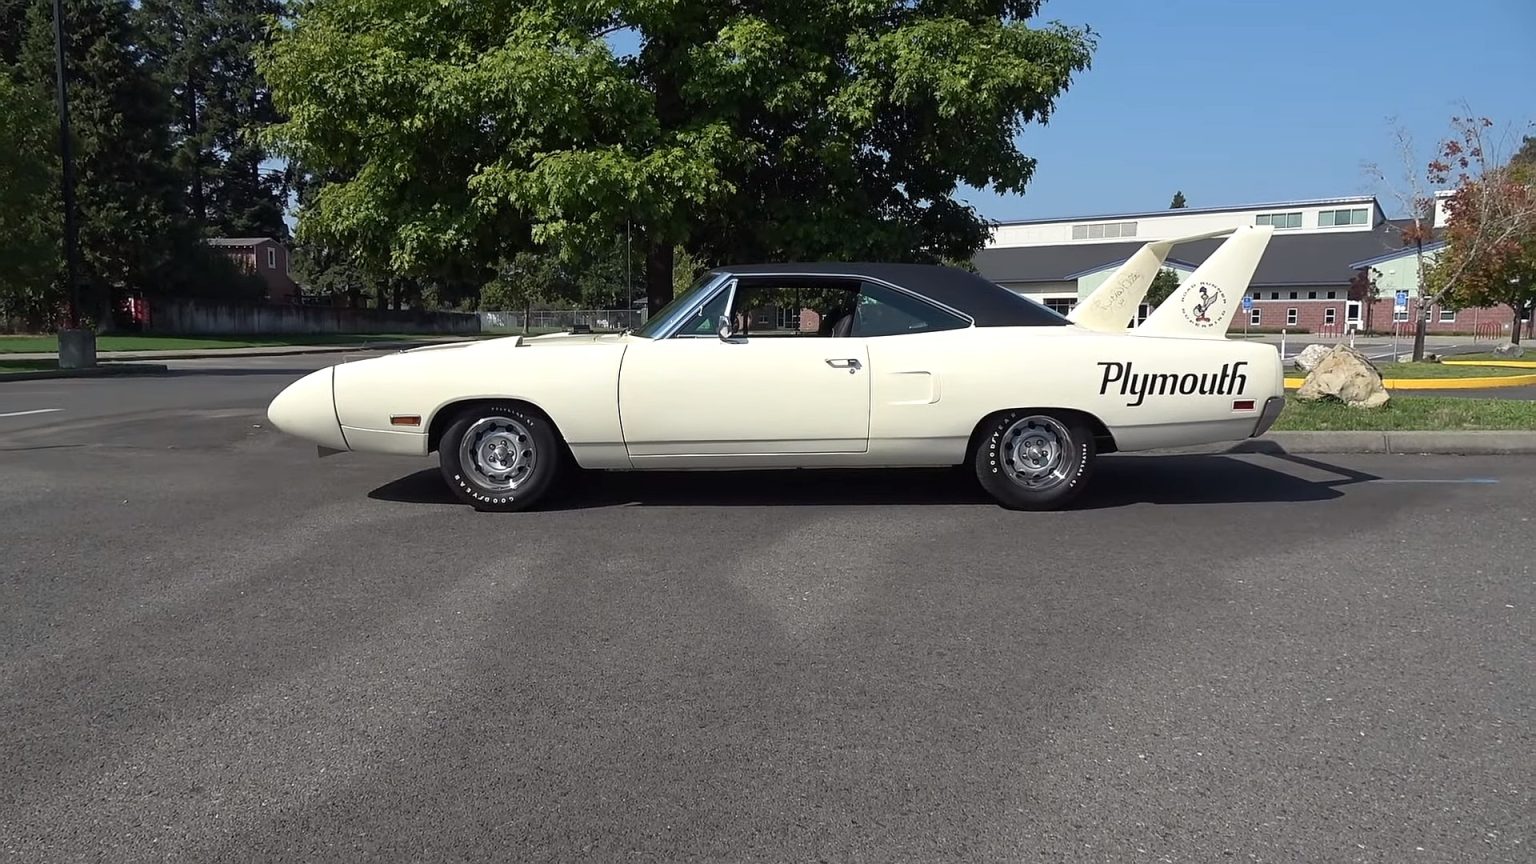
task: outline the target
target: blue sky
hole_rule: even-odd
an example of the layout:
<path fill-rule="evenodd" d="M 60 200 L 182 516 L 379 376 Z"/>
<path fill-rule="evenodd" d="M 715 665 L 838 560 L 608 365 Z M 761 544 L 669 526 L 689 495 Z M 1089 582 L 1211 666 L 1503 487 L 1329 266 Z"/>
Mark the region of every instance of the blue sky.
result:
<path fill-rule="evenodd" d="M 1463 101 L 1495 122 L 1525 124 L 1536 119 L 1536 0 L 1231 0 L 1049 0 L 1039 19 L 1091 25 L 1100 36 L 1092 67 L 1076 79 L 1047 126 L 1028 126 L 1019 139 L 1021 150 L 1040 160 L 1036 175 L 1022 196 L 967 190 L 961 196 L 987 217 L 1002 220 L 1162 209 L 1180 188 L 1192 207 L 1375 193 L 1394 216 L 1397 208 L 1361 169 L 1364 161 L 1399 166 L 1388 118 L 1394 115 L 1411 131 L 1425 160 Z"/>

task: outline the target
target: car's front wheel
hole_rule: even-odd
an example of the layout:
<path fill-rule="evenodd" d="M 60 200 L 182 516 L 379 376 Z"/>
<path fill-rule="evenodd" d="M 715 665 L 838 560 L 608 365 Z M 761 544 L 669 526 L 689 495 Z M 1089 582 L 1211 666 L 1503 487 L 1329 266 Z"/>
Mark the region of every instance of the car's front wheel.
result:
<path fill-rule="evenodd" d="M 508 512 L 529 509 L 545 496 L 556 479 L 562 456 L 555 430 L 548 419 L 515 403 L 477 405 L 459 413 L 444 432 L 439 444 L 439 458 L 442 475 L 457 497 L 479 510 Z"/>
<path fill-rule="evenodd" d="M 982 431 L 982 437 L 974 458 L 976 473 L 984 489 L 1006 508 L 1027 510 L 1059 509 L 1079 494 L 1090 478 L 1096 457 L 1095 439 L 1087 423 L 1068 413 L 1018 410 L 1003 413 L 990 419 Z"/>

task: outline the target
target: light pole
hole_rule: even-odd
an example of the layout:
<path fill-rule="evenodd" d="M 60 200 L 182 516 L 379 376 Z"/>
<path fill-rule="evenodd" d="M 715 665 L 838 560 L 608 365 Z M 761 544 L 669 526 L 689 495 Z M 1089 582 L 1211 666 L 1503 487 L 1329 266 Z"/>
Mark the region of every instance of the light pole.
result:
<path fill-rule="evenodd" d="M 69 114 L 66 65 L 67 41 L 63 0 L 53 0 L 53 8 L 56 49 L 56 67 L 61 167 L 61 192 L 63 211 L 63 237 L 69 305 L 68 326 L 59 332 L 59 367 L 64 368 L 90 367 L 96 365 L 94 332 L 81 327 L 78 236 L 75 195 L 75 177 Z"/>

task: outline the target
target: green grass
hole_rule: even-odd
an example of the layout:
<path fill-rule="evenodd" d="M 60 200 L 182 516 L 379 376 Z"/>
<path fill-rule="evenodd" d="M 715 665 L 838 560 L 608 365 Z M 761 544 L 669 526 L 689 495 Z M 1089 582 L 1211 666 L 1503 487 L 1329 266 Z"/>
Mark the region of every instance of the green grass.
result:
<path fill-rule="evenodd" d="M 50 370 L 57 369 L 57 362 L 53 360 L 0 360 L 0 374 Z"/>
<path fill-rule="evenodd" d="M 373 342 L 423 340 L 440 337 L 418 334 L 282 334 L 267 336 L 195 336 L 125 335 L 101 335 L 97 337 L 97 352 L 153 350 L 194 350 L 315 345 L 359 345 Z M 54 334 L 21 336 L 0 335 L 0 355 L 10 353 L 57 352 L 57 338 Z"/>
<path fill-rule="evenodd" d="M 1393 395 L 1387 405 L 1377 409 L 1357 409 L 1335 402 L 1304 403 L 1288 395 L 1286 407 L 1273 428 L 1278 431 L 1399 431 L 1424 430 L 1536 430 L 1536 400 L 1467 399 L 1450 397 L 1421 397 Z"/>
<path fill-rule="evenodd" d="M 1492 377 L 1512 375 L 1531 374 L 1536 370 L 1506 367 L 1464 366 L 1425 362 L 1383 362 L 1376 365 L 1384 378 L 1449 378 Z"/>
<path fill-rule="evenodd" d="M 1444 357 L 1445 360 L 1462 361 L 1503 361 L 1536 362 L 1536 350 L 1527 350 L 1523 356 L 1517 358 L 1511 357 L 1502 357 L 1489 353 L 1484 353 L 1461 355 L 1448 355 Z"/>

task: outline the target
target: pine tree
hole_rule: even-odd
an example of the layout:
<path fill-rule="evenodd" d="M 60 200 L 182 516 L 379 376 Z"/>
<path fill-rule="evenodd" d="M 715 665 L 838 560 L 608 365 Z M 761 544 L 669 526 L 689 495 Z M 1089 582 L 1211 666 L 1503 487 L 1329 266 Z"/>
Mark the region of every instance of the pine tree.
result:
<path fill-rule="evenodd" d="M 1186 199 L 1181 190 L 1176 192 L 1170 204 L 1170 209 L 1183 209 L 1187 207 Z"/>
<path fill-rule="evenodd" d="M 187 207 L 192 220 L 206 236 L 270 236 L 285 240 L 289 232 L 283 218 L 287 190 L 282 173 L 266 168 L 267 156 L 255 133 L 278 119 L 253 60 L 253 51 L 266 40 L 266 22 L 281 12 L 280 0 L 144 0 L 139 9 L 148 51 L 170 92 L 177 166 L 187 175 Z"/>
<path fill-rule="evenodd" d="M 107 318 L 111 289 L 117 286 L 160 286 L 179 264 L 176 253 L 190 244 L 182 220 L 181 179 L 171 163 L 165 93 L 139 50 L 127 0 L 74 0 L 64 6 L 70 41 L 66 59 L 76 168 L 83 288 L 82 313 L 103 323 Z M 55 48 L 50 1 L 33 0 L 27 12 L 16 71 L 17 79 L 52 103 L 55 85 Z"/>

